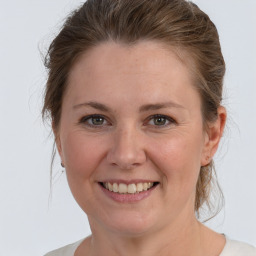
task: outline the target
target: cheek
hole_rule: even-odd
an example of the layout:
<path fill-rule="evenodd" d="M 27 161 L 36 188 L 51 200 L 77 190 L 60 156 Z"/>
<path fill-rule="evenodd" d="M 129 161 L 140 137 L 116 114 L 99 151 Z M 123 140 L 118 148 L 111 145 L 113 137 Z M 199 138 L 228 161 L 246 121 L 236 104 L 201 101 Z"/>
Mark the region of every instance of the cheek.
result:
<path fill-rule="evenodd" d="M 67 179 L 70 189 L 75 199 L 82 209 L 88 214 L 96 211 L 94 204 L 95 196 L 94 197 L 95 191 L 95 173 L 104 156 L 103 142 L 95 138 L 96 137 L 86 136 L 82 131 L 76 132 L 78 131 L 67 134 L 64 138 L 62 142 L 62 148 L 63 156 L 65 164 Z"/>
<path fill-rule="evenodd" d="M 202 136 L 195 134 L 193 136 L 186 134 L 174 134 L 176 135 L 164 140 L 152 143 L 158 146 L 152 147 L 150 154 L 152 160 L 157 167 L 163 174 L 167 189 L 175 190 L 177 193 L 181 192 L 194 190 L 196 184 L 200 169 L 200 165 L 202 152 L 202 143 L 199 142 L 202 141 Z"/>
<path fill-rule="evenodd" d="M 104 146 L 103 148 L 104 143 L 98 138 L 91 136 L 85 136 L 79 131 L 73 132 L 68 134 L 63 141 L 63 155 L 67 172 L 67 174 L 71 179 L 71 175 L 74 178 L 79 178 L 81 183 L 83 180 L 83 178 L 90 178 L 101 161 L 104 156 Z"/>

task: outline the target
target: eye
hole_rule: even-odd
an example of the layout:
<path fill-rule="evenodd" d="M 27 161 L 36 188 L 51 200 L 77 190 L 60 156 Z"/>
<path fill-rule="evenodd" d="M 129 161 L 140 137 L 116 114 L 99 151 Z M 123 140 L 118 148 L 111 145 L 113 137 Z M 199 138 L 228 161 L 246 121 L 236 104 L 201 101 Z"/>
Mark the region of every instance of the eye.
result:
<path fill-rule="evenodd" d="M 105 118 L 104 116 L 98 115 L 92 115 L 84 117 L 83 117 L 80 122 L 92 127 L 97 127 L 97 126 L 99 127 L 104 126 L 109 124 Z"/>
<path fill-rule="evenodd" d="M 171 125 L 172 123 L 176 123 L 176 121 L 170 117 L 168 116 L 162 115 L 156 114 L 158 115 L 151 116 L 149 119 L 149 120 L 148 124 L 154 126 L 158 126 L 163 127 Z"/>

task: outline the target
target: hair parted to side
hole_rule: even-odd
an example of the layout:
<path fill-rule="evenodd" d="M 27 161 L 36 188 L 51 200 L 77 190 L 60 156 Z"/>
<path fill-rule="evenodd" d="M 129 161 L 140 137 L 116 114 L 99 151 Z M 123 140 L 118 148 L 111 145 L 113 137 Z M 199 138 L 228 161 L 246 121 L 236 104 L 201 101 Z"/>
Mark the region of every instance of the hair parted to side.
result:
<path fill-rule="evenodd" d="M 83 53 L 103 42 L 111 41 L 128 45 L 133 45 L 142 40 L 156 41 L 164 44 L 178 54 L 181 59 L 190 69 L 194 79 L 194 85 L 201 97 L 202 103 L 202 112 L 205 128 L 217 118 L 217 110 L 221 103 L 222 97 L 223 80 L 225 72 L 225 63 L 221 51 L 218 33 L 210 18 L 193 3 L 185 0 L 88 0 L 68 17 L 57 37 L 52 41 L 45 59 L 45 65 L 48 70 L 48 78 L 45 92 L 44 105 L 42 111 L 43 118 L 50 117 L 55 131 L 58 131 L 61 115 L 62 102 L 68 83 L 69 73 L 78 57 Z M 208 206 L 213 215 L 218 214 L 219 208 L 215 209 L 210 202 L 210 197 L 213 187 L 219 187 L 214 172 L 213 161 L 207 166 L 202 166 L 196 187 L 195 210 L 199 217 L 199 210 L 204 204 Z M 219 188 L 219 200 L 223 198 Z"/>

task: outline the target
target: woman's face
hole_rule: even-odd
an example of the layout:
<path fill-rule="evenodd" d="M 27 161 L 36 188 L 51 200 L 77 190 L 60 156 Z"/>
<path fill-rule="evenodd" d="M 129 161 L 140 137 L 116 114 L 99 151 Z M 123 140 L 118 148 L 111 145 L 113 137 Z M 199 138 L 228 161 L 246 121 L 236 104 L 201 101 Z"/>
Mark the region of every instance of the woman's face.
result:
<path fill-rule="evenodd" d="M 193 86 L 189 71 L 173 52 L 164 48 L 156 42 L 141 42 L 132 47 L 109 42 L 97 46 L 81 56 L 72 69 L 69 78 L 68 88 L 63 101 L 60 127 L 57 137 L 57 145 L 62 161 L 65 166 L 69 185 L 74 196 L 79 205 L 87 214 L 93 230 L 94 226 L 129 234 L 138 234 L 165 227 L 179 220 L 191 219 L 194 215 L 195 188 L 201 165 L 205 165 L 208 151 L 208 136 L 203 129 L 200 96 Z"/>

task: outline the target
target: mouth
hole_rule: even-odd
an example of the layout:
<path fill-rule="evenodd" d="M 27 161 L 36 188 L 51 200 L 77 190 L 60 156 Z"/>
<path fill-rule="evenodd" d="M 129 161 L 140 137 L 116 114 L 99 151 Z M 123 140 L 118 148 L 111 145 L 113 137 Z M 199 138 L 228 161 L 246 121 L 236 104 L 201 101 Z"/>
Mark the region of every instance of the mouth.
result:
<path fill-rule="evenodd" d="M 150 190 L 156 187 L 159 183 L 160 182 L 143 182 L 124 184 L 126 183 L 110 182 L 99 182 L 100 185 L 105 189 L 111 192 L 119 194 L 137 194 L 142 193 L 146 191 Z"/>

